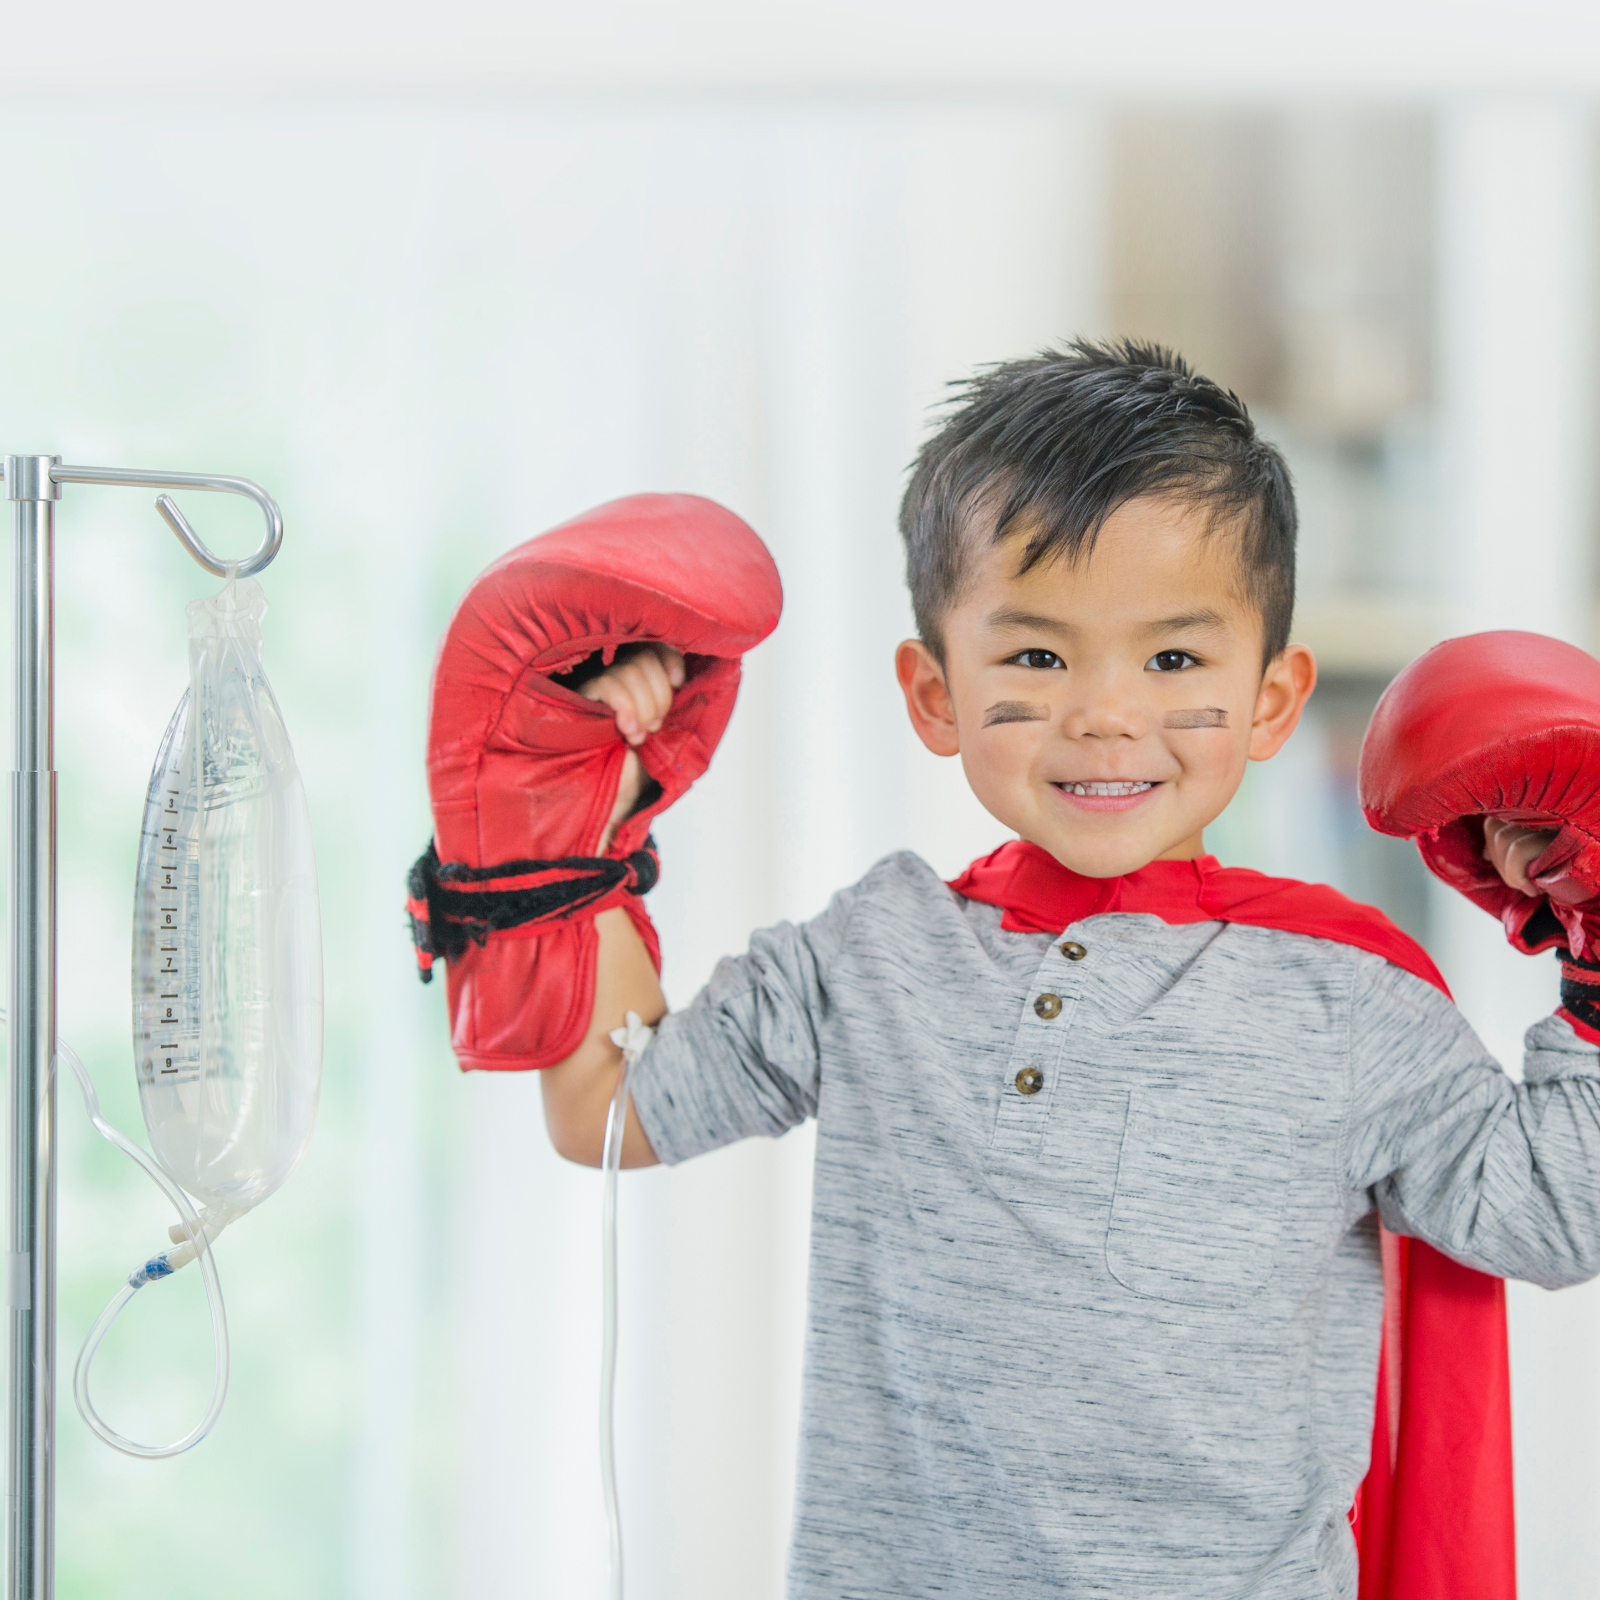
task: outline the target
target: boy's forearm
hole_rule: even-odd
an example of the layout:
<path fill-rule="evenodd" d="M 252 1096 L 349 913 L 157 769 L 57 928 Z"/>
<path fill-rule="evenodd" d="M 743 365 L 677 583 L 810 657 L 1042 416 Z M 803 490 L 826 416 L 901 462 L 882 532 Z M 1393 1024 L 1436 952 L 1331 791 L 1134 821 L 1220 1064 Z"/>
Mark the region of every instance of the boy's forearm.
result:
<path fill-rule="evenodd" d="M 667 1009 L 652 960 L 626 912 L 619 908 L 602 913 L 594 919 L 598 937 L 593 1010 L 582 1044 L 565 1060 L 541 1073 L 546 1129 L 557 1152 L 567 1159 L 594 1167 L 602 1163 L 605 1127 L 623 1053 L 610 1037 L 632 1011 L 649 1026 L 658 1022 Z M 579 693 L 614 709 L 619 731 L 633 747 L 659 728 L 685 675 L 683 658 L 674 650 L 654 644 L 631 647 L 612 667 L 579 688 Z M 605 854 L 620 823 L 636 809 L 646 777 L 636 750 L 630 747 L 623 766 L 612 812 L 597 849 Z M 625 1167 L 652 1165 L 658 1160 L 635 1115 L 626 1119 L 621 1160 Z"/>
<path fill-rule="evenodd" d="M 582 1043 L 565 1061 L 541 1073 L 546 1130 L 557 1152 L 567 1159 L 594 1167 L 600 1165 L 606 1120 L 622 1057 L 620 1049 L 610 1040 L 610 1031 L 623 1025 L 626 1012 L 633 1011 L 647 1024 L 656 1024 L 668 1009 L 653 964 L 625 910 L 617 909 L 601 913 L 594 921 L 598 936 L 594 1012 Z M 622 1153 L 623 1167 L 654 1165 L 658 1159 L 635 1115 L 627 1118 Z"/>

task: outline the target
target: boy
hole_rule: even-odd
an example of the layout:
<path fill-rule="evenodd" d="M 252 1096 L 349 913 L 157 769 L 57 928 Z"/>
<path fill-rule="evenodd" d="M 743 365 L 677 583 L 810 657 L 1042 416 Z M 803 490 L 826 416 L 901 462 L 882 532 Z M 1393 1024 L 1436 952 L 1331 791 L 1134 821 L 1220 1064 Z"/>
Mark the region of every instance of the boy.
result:
<path fill-rule="evenodd" d="M 1021 837 L 947 886 L 913 855 L 889 857 L 809 923 L 761 932 L 682 1014 L 666 1011 L 650 960 L 623 915 L 602 916 L 594 1021 L 581 1048 L 543 1076 L 547 1127 L 561 1154 L 595 1163 L 619 1055 L 607 1037 L 628 1009 L 659 1026 L 635 1076 L 624 1162 L 676 1161 L 732 1140 L 819 1119 L 803 1433 L 790 1588 L 797 1600 L 948 1594 L 998 1600 L 1083 1596 L 1353 1596 L 1357 1561 L 1347 1514 L 1367 1466 L 1383 1294 L 1376 1218 L 1488 1273 L 1564 1285 L 1600 1272 L 1600 1057 L 1557 1017 L 1530 1031 L 1528 1083 L 1507 1080 L 1393 929 L 1392 956 L 1212 907 L 1231 877 L 1204 853 L 1203 830 L 1229 803 L 1248 761 L 1271 758 L 1291 734 L 1316 680 L 1311 652 L 1291 643 L 1295 515 L 1287 470 L 1238 402 L 1159 349 L 1082 345 L 989 371 L 919 456 L 901 512 L 919 638 L 900 645 L 896 667 L 913 725 L 930 750 L 957 756 L 985 808 Z M 683 667 L 670 651 L 646 646 L 585 687 L 636 744 L 666 712 Z M 1548 835 L 1490 827 L 1489 857 L 1514 887 Z M 637 772 L 624 781 L 614 820 L 636 803 Z"/>

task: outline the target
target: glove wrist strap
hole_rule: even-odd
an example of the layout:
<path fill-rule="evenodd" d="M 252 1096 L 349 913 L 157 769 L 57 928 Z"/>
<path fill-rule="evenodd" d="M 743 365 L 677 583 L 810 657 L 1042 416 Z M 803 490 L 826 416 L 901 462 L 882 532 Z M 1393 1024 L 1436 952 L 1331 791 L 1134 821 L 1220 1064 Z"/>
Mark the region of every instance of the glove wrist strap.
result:
<path fill-rule="evenodd" d="M 642 896 L 656 885 L 660 860 L 652 837 L 628 857 L 567 857 L 551 860 L 519 860 L 476 869 L 457 862 L 441 862 L 433 842 L 409 871 L 407 908 L 422 982 L 430 982 L 434 958 L 458 959 L 472 943 L 482 947 L 491 933 L 514 929 L 533 931 L 587 913 L 592 916 L 627 895 Z"/>
<path fill-rule="evenodd" d="M 1558 953 L 1561 965 L 1561 1007 L 1588 1028 L 1600 1030 L 1600 960 L 1579 958 L 1562 949 Z"/>

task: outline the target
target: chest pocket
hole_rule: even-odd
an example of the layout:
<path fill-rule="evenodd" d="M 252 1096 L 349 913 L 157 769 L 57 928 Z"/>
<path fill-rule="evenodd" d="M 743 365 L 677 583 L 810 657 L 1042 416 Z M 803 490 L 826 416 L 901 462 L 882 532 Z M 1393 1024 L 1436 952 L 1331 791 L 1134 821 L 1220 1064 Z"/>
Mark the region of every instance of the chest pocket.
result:
<path fill-rule="evenodd" d="M 1113 1278 L 1137 1294 L 1189 1305 L 1230 1308 L 1247 1301 L 1270 1277 L 1283 1224 L 1294 1133 L 1289 1119 L 1273 1113 L 1218 1105 L 1193 1090 L 1146 1088 L 1131 1093 L 1106 1241 L 1106 1264 Z"/>

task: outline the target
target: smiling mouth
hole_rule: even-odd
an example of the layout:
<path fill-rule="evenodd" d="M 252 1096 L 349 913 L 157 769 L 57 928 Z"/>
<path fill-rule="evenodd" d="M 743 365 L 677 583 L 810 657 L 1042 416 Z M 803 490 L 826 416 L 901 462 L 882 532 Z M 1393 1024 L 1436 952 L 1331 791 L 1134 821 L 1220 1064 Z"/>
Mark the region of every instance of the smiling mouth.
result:
<path fill-rule="evenodd" d="M 1140 794 L 1156 787 L 1152 781 L 1122 781 L 1118 782 L 1062 782 L 1056 785 L 1066 793 L 1083 797 L 1124 797 Z"/>

